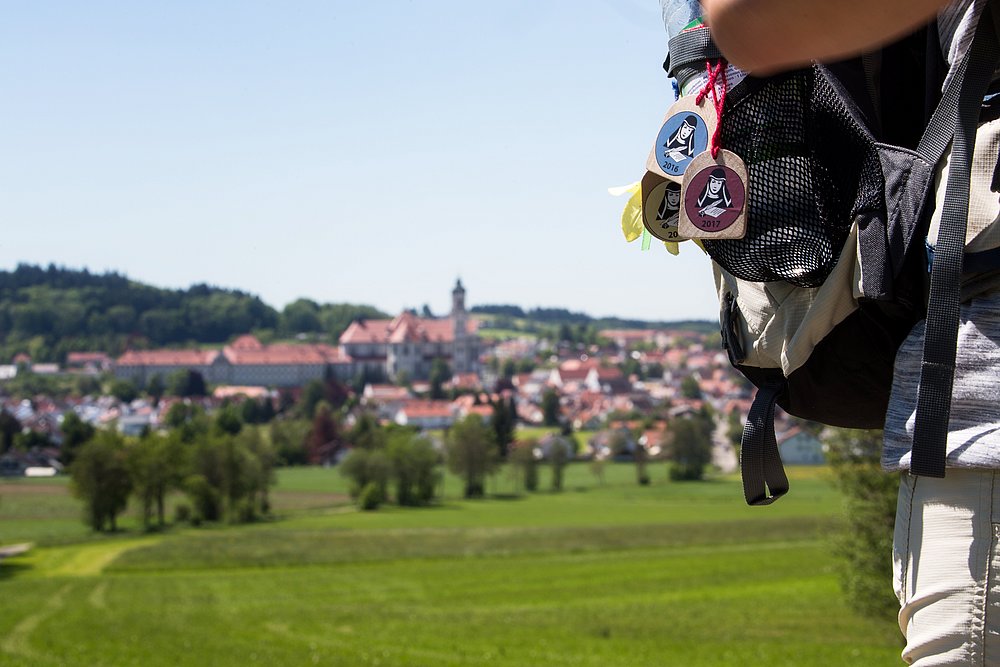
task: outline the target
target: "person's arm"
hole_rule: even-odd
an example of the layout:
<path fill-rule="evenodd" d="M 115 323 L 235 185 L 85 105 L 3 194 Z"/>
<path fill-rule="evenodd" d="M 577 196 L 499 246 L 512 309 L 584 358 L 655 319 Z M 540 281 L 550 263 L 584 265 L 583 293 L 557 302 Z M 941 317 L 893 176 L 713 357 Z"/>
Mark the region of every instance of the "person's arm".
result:
<path fill-rule="evenodd" d="M 929 21 L 939 9 L 949 4 L 951 0 L 701 0 L 715 42 L 730 61 L 742 69 L 762 75 L 803 65 L 811 61 L 834 60 L 854 55 L 907 34 Z"/>

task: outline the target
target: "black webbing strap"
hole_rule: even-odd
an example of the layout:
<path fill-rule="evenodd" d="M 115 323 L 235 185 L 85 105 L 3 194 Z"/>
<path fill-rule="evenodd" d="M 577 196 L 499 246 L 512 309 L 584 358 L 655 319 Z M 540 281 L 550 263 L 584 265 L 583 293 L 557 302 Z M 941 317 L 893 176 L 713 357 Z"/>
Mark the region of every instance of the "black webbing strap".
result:
<path fill-rule="evenodd" d="M 663 66 L 665 71 L 673 77 L 681 67 L 697 63 L 699 69 L 704 69 L 704 63 L 708 60 L 717 60 L 724 57 L 711 38 L 710 30 L 706 28 L 696 28 L 679 33 L 668 41 L 668 54 Z"/>
<path fill-rule="evenodd" d="M 961 86 L 956 100 L 948 91 L 934 115 L 925 137 L 927 146 L 936 151 L 944 135 L 936 119 L 943 113 L 955 118 L 949 173 L 939 232 L 934 254 L 925 331 L 924 348 L 917 402 L 910 470 L 911 474 L 932 477 L 944 477 L 948 427 L 955 366 L 962 267 L 968 214 L 972 159 L 981 103 L 991 79 L 1000 53 L 991 6 L 986 4 L 973 42 L 954 77 Z"/>
<path fill-rule="evenodd" d="M 774 415 L 777 398 L 785 386 L 778 384 L 769 384 L 759 388 L 752 404 L 744 430 L 741 443 L 741 465 L 744 493 L 747 505 L 758 506 L 769 505 L 788 491 L 788 481 L 782 464 L 774 430 Z"/>

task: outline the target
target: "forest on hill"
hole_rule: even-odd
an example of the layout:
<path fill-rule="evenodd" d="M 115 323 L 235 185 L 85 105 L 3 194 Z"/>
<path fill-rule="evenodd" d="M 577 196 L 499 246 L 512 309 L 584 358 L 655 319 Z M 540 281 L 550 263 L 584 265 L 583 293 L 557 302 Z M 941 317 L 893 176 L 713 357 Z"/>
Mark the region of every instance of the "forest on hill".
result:
<path fill-rule="evenodd" d="M 334 341 L 355 318 L 387 317 L 373 306 L 348 304 L 321 304 L 302 298 L 277 311 L 253 294 L 198 283 L 186 289 L 165 289 L 137 282 L 115 272 L 100 274 L 50 265 L 46 267 L 21 264 L 11 271 L 0 271 L 0 361 L 8 361 L 17 353 L 26 352 L 36 361 L 62 361 L 70 351 L 95 350 L 117 355 L 127 348 L 137 349 L 202 344 L 222 343 L 249 331 L 266 341 L 304 333 Z"/>

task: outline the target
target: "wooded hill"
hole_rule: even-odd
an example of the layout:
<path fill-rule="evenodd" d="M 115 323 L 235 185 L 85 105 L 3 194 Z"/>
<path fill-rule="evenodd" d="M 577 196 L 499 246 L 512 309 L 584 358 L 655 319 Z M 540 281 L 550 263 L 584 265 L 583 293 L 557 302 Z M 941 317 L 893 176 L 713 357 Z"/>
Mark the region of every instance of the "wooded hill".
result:
<path fill-rule="evenodd" d="M 320 304 L 308 299 L 298 299 L 278 311 L 256 296 L 242 291 L 200 284 L 184 289 L 165 289 L 135 281 L 117 272 L 99 274 L 52 265 L 45 267 L 22 264 L 12 271 L 0 271 L 0 363 L 9 362 L 16 353 L 27 352 L 34 361 L 63 361 L 71 351 L 102 351 L 116 356 L 128 348 L 136 349 L 225 343 L 238 335 L 252 332 L 264 342 L 304 335 L 334 343 L 353 320 L 391 317 L 373 306 L 345 303 Z M 524 310 L 516 305 L 473 306 L 471 312 L 491 316 L 493 326 L 557 336 L 560 329 L 588 331 L 591 335 L 604 328 L 686 328 L 706 333 L 717 331 L 718 324 L 706 322 L 650 322 L 612 318 L 599 318 L 558 308 Z M 422 316 L 432 316 L 427 306 L 423 306 Z"/>
<path fill-rule="evenodd" d="M 346 304 L 320 304 L 301 298 L 279 311 L 263 302 L 259 297 L 240 291 L 199 284 L 183 290 L 164 289 L 134 281 L 116 272 L 97 274 L 50 265 L 46 268 L 22 264 L 12 271 L 0 271 L 0 361 L 7 362 L 18 352 L 26 352 L 36 361 L 63 361 L 68 351 L 95 350 L 117 355 L 125 349 L 221 343 L 237 335 L 252 332 L 265 341 L 305 333 L 318 335 L 334 342 L 351 321 L 359 317 L 376 318 L 387 316 L 373 306 Z"/>

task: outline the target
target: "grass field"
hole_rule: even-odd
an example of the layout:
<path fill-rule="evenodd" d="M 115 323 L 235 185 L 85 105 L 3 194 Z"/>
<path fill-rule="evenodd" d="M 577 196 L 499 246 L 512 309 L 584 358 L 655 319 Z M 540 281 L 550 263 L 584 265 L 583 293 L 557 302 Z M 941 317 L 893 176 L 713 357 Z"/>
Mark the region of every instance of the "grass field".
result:
<path fill-rule="evenodd" d="M 333 469 L 280 470 L 274 501 L 277 519 L 249 526 L 175 527 L 163 534 L 142 535 L 135 516 L 122 521 L 125 531 L 115 536 L 93 536 L 79 521 L 80 509 L 63 480 L 0 481 L 0 544 L 35 541 L 32 552 L 0 563 L 0 665 L 362 665 L 465 666 L 595 665 L 599 667 L 661 665 L 898 665 L 899 640 L 892 619 L 876 622 L 854 616 L 843 604 L 828 550 L 828 535 L 841 505 L 821 469 L 793 469 L 790 496 L 768 508 L 744 508 L 738 479 L 726 478 L 699 484 L 673 484 L 654 466 L 652 486 L 639 488 L 630 465 L 608 466 L 602 485 L 583 464 L 569 466 L 564 492 L 516 495 L 517 481 L 503 473 L 489 485 L 495 499 L 459 501 L 460 482 L 450 477 L 444 484 L 445 500 L 439 507 L 359 513 L 348 502 L 345 483 Z"/>

